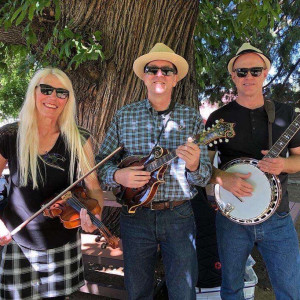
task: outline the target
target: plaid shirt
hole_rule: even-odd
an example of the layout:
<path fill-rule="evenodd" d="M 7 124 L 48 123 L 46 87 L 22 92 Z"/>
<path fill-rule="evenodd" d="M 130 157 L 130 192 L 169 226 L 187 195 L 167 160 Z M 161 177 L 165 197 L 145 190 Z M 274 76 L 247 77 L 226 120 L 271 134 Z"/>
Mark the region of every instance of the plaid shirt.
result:
<path fill-rule="evenodd" d="M 102 160 L 120 145 L 124 145 L 124 149 L 118 153 L 108 162 L 98 169 L 98 174 L 103 184 L 112 187 L 116 187 L 119 185 L 114 181 L 113 176 L 118 167 L 118 163 L 123 159 L 129 156 L 137 155 L 142 156 L 148 156 L 156 143 L 164 124 L 167 124 L 160 137 L 158 145 L 168 150 L 174 150 L 180 145 L 185 144 L 188 138 L 194 136 L 203 131 L 204 127 L 199 113 L 195 110 L 189 107 L 176 103 L 174 109 L 169 115 L 169 120 L 166 122 L 163 115 L 159 115 L 152 107 L 148 99 L 133 103 L 125 106 L 117 112 L 108 130 L 107 134 L 96 158 L 97 162 Z M 193 198 L 198 192 L 192 185 L 205 186 L 210 179 L 212 170 L 206 146 L 200 145 L 201 152 L 200 157 L 200 164 L 198 170 L 190 173 L 185 167 L 185 162 L 181 159 L 177 157 L 171 161 L 164 175 L 165 183 L 160 184 L 153 201 L 182 200 L 187 200 Z"/>

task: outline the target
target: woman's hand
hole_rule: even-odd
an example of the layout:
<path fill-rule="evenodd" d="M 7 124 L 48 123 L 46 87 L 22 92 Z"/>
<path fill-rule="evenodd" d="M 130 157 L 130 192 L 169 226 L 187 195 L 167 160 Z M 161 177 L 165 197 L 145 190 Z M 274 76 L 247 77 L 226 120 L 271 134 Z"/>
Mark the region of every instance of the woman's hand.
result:
<path fill-rule="evenodd" d="M 85 232 L 90 233 L 94 232 L 97 228 L 92 222 L 89 215 L 88 214 L 86 209 L 81 209 L 80 214 L 81 223 L 81 227 Z M 94 216 L 101 221 L 100 215 L 99 216 L 98 214 Z"/>
<path fill-rule="evenodd" d="M 12 239 L 11 235 L 9 231 L 3 222 L 0 219 L 0 246 L 3 246 L 10 243 Z"/>

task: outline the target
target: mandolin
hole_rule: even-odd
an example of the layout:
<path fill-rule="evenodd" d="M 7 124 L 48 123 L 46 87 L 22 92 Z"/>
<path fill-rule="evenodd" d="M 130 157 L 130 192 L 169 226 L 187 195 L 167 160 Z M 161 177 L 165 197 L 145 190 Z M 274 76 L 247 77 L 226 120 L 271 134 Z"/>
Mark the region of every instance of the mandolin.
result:
<path fill-rule="evenodd" d="M 121 161 L 117 168 L 124 168 L 132 166 L 144 166 L 144 170 L 151 173 L 151 177 L 148 183 L 142 187 L 138 188 L 131 188 L 120 186 L 112 190 L 116 197 L 118 202 L 128 207 L 128 213 L 134 213 L 138 207 L 146 205 L 151 202 L 157 191 L 160 184 L 164 183 L 164 175 L 170 162 L 177 157 L 176 150 L 169 151 L 166 149 L 160 147 L 156 147 L 147 157 L 135 156 L 130 156 Z M 217 143 L 217 140 L 222 143 L 224 137 L 226 143 L 227 139 L 236 136 L 233 128 L 235 124 L 226 122 L 222 118 L 214 125 L 194 138 L 194 142 L 199 145 L 200 144 L 206 145 L 212 142 Z"/>

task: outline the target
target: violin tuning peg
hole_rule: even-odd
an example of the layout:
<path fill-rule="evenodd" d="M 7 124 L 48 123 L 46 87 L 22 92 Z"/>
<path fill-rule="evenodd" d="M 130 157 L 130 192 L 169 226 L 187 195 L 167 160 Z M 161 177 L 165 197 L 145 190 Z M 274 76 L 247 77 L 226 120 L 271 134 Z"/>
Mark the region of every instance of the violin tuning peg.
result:
<path fill-rule="evenodd" d="M 219 142 L 222 143 L 224 141 L 221 139 L 219 139 Z"/>
<path fill-rule="evenodd" d="M 209 146 L 212 147 L 214 145 L 211 143 L 209 143 Z"/>
<path fill-rule="evenodd" d="M 226 137 L 225 142 L 229 142 L 229 138 L 228 140 Z"/>

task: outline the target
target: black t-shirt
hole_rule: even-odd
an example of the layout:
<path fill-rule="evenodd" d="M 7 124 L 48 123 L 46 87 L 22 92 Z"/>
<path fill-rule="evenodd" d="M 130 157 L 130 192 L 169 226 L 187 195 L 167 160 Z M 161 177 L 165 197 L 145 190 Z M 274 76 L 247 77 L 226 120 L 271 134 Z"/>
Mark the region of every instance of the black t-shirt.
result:
<path fill-rule="evenodd" d="M 224 119 L 225 122 L 235 123 L 234 130 L 236 134 L 234 138 L 230 139 L 228 143 L 219 143 L 207 149 L 219 152 L 220 163 L 219 168 L 228 162 L 234 159 L 244 157 L 254 158 L 260 160 L 263 156 L 260 150 L 268 150 L 268 118 L 263 106 L 256 109 L 249 109 L 240 105 L 235 101 L 233 101 L 213 112 L 209 117 L 206 123 L 206 128 L 212 126 L 215 122 L 215 120 Z M 275 120 L 272 126 L 272 132 L 273 144 L 278 140 L 281 135 L 295 118 L 295 113 L 292 107 L 288 105 L 274 101 L 275 107 Z M 279 177 L 282 187 L 282 198 L 281 203 L 277 210 L 279 212 L 289 211 L 287 185 L 288 175 L 285 173 L 281 173 Z M 289 148 L 295 148 L 300 146 L 300 132 L 299 130 L 279 155 L 282 157 L 286 157 Z"/>
<path fill-rule="evenodd" d="M 0 130 L 0 152 L 3 157 L 8 160 L 8 164 L 10 172 L 11 184 L 8 197 L 8 203 L 4 211 L 3 220 L 9 230 L 11 231 L 39 210 L 45 201 L 49 201 L 70 185 L 69 174 L 70 154 L 66 147 L 64 139 L 60 134 L 53 148 L 47 153 L 37 160 L 42 178 L 38 174 L 38 179 L 39 189 L 33 189 L 30 179 L 27 187 L 21 187 L 19 183 L 16 144 L 17 139 L 18 123 L 13 123 L 3 126 Z M 55 248 L 63 245 L 70 241 L 74 241 L 76 238 L 77 229 L 65 229 L 59 218 L 52 219 L 41 214 L 28 224 L 13 237 L 17 243 L 28 248 L 39 250 Z M 83 143 L 88 139 L 89 134 L 86 130 L 79 128 Z"/>

